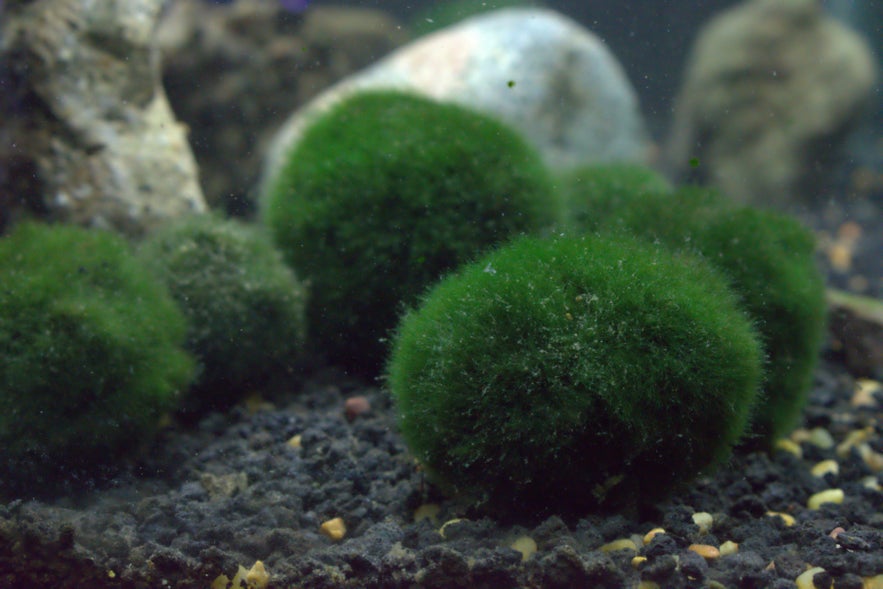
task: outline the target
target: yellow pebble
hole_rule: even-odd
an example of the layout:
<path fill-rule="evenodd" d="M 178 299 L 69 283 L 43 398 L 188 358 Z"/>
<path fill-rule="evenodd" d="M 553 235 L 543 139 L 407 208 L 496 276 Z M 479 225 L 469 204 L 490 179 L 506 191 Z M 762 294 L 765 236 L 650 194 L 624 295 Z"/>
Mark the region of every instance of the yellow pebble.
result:
<path fill-rule="evenodd" d="M 874 451 L 867 442 L 858 446 L 858 451 L 864 462 L 872 472 L 880 472 L 883 468 L 883 455 Z"/>
<path fill-rule="evenodd" d="M 230 586 L 230 579 L 226 575 L 222 574 L 215 578 L 210 587 L 210 589 L 227 589 L 228 586 Z"/>
<path fill-rule="evenodd" d="M 622 550 L 629 550 L 637 552 L 637 547 L 634 541 L 627 538 L 618 539 L 606 544 L 601 547 L 601 551 L 606 552 L 610 552 Z"/>
<path fill-rule="evenodd" d="M 518 538 L 510 544 L 510 548 L 511 548 L 521 553 L 523 562 L 529 560 L 534 553 L 536 553 L 538 548 L 536 542 L 530 537 L 525 535 Z"/>
<path fill-rule="evenodd" d="M 722 556 L 726 556 L 737 553 L 739 549 L 739 544 L 735 542 L 731 541 L 726 541 L 720 546 L 719 551 Z"/>
<path fill-rule="evenodd" d="M 644 535 L 642 540 L 644 545 L 648 545 L 653 539 L 657 534 L 664 534 L 666 533 L 664 529 L 660 527 L 658 527 L 651 530 Z"/>
<path fill-rule="evenodd" d="M 836 452 L 839 457 L 843 458 L 849 455 L 851 449 L 856 446 L 868 441 L 874 433 L 874 427 L 869 427 L 859 430 L 855 430 L 851 432 L 846 437 L 836 448 Z"/>
<path fill-rule="evenodd" d="M 883 488 L 879 484 L 876 476 L 869 476 L 862 479 L 862 483 L 864 487 L 879 492 L 883 492 Z"/>
<path fill-rule="evenodd" d="M 773 517 L 778 517 L 782 519 L 786 527 L 790 527 L 794 525 L 795 521 L 794 517 L 789 514 L 781 512 L 768 511 L 765 515 Z"/>
<path fill-rule="evenodd" d="M 795 581 L 797 585 L 798 589 L 822 589 L 816 587 L 813 582 L 813 577 L 818 573 L 825 572 L 825 569 L 818 567 L 812 567 L 797 577 Z"/>
<path fill-rule="evenodd" d="M 693 523 L 698 526 L 700 535 L 703 535 L 707 533 L 711 530 L 713 523 L 713 517 L 710 513 L 704 512 L 697 512 L 692 515 Z"/>
<path fill-rule="evenodd" d="M 660 586 L 656 583 L 652 581 L 647 581 L 643 580 L 638 583 L 637 589 L 660 589 Z"/>
<path fill-rule="evenodd" d="M 320 529 L 321 533 L 334 541 L 340 541 L 345 535 L 347 530 L 343 520 L 339 517 L 321 523 Z"/>
<path fill-rule="evenodd" d="M 294 448 L 301 448 L 301 444 L 302 436 L 300 435 L 295 435 L 288 440 L 287 443 L 288 446 Z"/>
<path fill-rule="evenodd" d="M 262 562 L 258 559 L 246 575 L 246 582 L 248 589 L 266 589 L 270 577 Z"/>
<path fill-rule="evenodd" d="M 776 449 L 791 453 L 799 458 L 802 458 L 802 450 L 799 445 L 795 442 L 789 439 L 779 439 L 775 444 Z"/>
<path fill-rule="evenodd" d="M 434 523 L 437 521 L 437 517 L 440 512 L 440 505 L 431 503 L 429 504 L 424 504 L 419 506 L 414 512 L 413 518 L 415 523 L 427 519 Z"/>
<path fill-rule="evenodd" d="M 454 525 L 464 520 L 461 518 L 454 518 L 444 523 L 439 530 L 439 534 L 442 538 L 446 538 L 445 533 L 446 527 Z"/>
<path fill-rule="evenodd" d="M 863 578 L 863 589 L 883 589 L 883 574 L 872 577 L 867 577 Z"/>
<path fill-rule="evenodd" d="M 810 431 L 808 442 L 822 449 L 829 449 L 834 447 L 835 441 L 830 432 L 826 429 L 818 427 Z"/>
<path fill-rule="evenodd" d="M 107 573 L 108 577 L 112 579 L 116 577 L 116 573 L 112 570 L 108 570 Z"/>
<path fill-rule="evenodd" d="M 720 552 L 718 548 L 714 546 L 705 544 L 693 544 L 688 547 L 688 549 L 698 554 L 707 560 L 712 560 L 720 557 Z"/>
<path fill-rule="evenodd" d="M 858 379 L 856 383 L 856 390 L 850 403 L 855 407 L 864 406 L 874 407 L 878 404 L 874 396 L 874 394 L 880 391 L 883 386 L 880 382 L 869 379 Z"/>
<path fill-rule="evenodd" d="M 812 476 L 822 477 L 828 474 L 838 475 L 839 471 L 839 464 L 834 460 L 824 460 L 814 465 L 811 469 Z"/>
<path fill-rule="evenodd" d="M 636 556 L 632 558 L 631 563 L 634 568 L 637 568 L 642 564 L 648 560 L 647 557 L 643 556 Z"/>
<path fill-rule="evenodd" d="M 830 489 L 812 495 L 808 500 L 807 505 L 809 509 L 816 510 L 820 508 L 825 503 L 841 504 L 845 497 L 844 492 L 840 489 Z"/>

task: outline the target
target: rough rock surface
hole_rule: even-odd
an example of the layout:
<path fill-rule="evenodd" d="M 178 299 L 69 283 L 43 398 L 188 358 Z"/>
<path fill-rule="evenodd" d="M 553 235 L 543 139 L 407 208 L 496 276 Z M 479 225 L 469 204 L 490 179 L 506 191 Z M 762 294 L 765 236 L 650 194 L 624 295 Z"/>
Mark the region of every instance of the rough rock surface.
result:
<path fill-rule="evenodd" d="M 228 4 L 210 4 L 202 0 L 177 0 L 161 20 L 159 36 L 163 59 L 163 81 L 174 111 L 190 128 L 191 143 L 200 168 L 200 179 L 209 204 L 242 215 L 253 207 L 248 195 L 257 181 L 265 148 L 273 134 L 289 114 L 336 81 L 372 63 L 405 41 L 407 37 L 398 23 L 378 10 L 315 6 L 304 12 L 287 11 L 278 0 L 241 0 Z"/>
<path fill-rule="evenodd" d="M 694 48 L 678 102 L 667 153 L 668 165 L 682 176 L 692 174 L 694 180 L 710 182 L 738 201 L 788 208 L 818 194 L 846 136 L 862 116 L 870 100 L 877 69 L 869 49 L 859 36 L 825 15 L 818 0 L 749 0 L 714 19 L 701 34 Z"/>
<path fill-rule="evenodd" d="M 135 236 L 168 218 L 206 209 L 184 126 L 176 122 L 160 84 L 159 64 L 154 32 L 163 0 L 42 0 L 30 3 L 21 0 L 5 3 L 0 52 L 0 184 L 0 228 L 25 213 L 45 215 L 53 219 L 90 226 L 112 228 Z"/>
<path fill-rule="evenodd" d="M 271 176 L 285 150 L 294 143 L 308 120 L 355 90 L 370 88 L 393 88 L 414 91 L 436 99 L 453 101 L 496 116 L 522 132 L 536 146 L 550 165 L 558 167 L 589 161 L 645 161 L 650 152 L 635 93 L 618 62 L 598 37 L 563 15 L 547 9 L 513 8 L 485 13 L 419 39 L 363 71 L 330 88 L 288 120 L 271 146 L 266 177 Z"/>

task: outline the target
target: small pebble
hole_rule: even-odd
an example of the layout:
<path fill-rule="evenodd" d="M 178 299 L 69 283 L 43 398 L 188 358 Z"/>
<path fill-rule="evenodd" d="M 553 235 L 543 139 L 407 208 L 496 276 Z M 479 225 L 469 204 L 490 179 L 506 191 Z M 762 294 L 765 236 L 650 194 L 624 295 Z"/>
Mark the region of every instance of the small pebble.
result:
<path fill-rule="evenodd" d="M 875 393 L 879 393 L 883 387 L 880 382 L 869 379 L 858 379 L 856 383 L 856 390 L 851 400 L 851 404 L 855 407 L 876 407 L 878 403 L 874 395 Z"/>
<path fill-rule="evenodd" d="M 294 435 L 287 441 L 287 445 L 292 448 L 301 448 L 302 435 Z"/>
<path fill-rule="evenodd" d="M 719 551 L 722 556 L 726 556 L 737 553 L 739 549 L 739 544 L 735 542 L 729 540 L 720 545 Z"/>
<path fill-rule="evenodd" d="M 645 562 L 648 560 L 647 557 L 643 556 L 636 556 L 632 558 L 631 563 L 633 567 L 637 569 L 639 567 Z"/>
<path fill-rule="evenodd" d="M 366 413 L 371 409 L 370 401 L 364 396 L 356 396 L 346 399 L 344 407 L 344 412 L 347 420 L 351 422 L 357 417 Z"/>
<path fill-rule="evenodd" d="M 768 511 L 765 515 L 773 517 L 778 517 L 782 519 L 786 527 L 790 527 L 794 525 L 795 521 L 794 517 L 789 514 L 781 512 Z"/>
<path fill-rule="evenodd" d="M 812 495 L 808 500 L 807 505 L 809 509 L 816 510 L 820 508 L 825 503 L 841 504 L 844 499 L 844 492 L 840 489 L 830 489 Z"/>
<path fill-rule="evenodd" d="M 320 532 L 327 537 L 334 541 L 340 541 L 346 534 L 346 527 L 342 518 L 338 517 L 321 523 Z"/>
<path fill-rule="evenodd" d="M 825 569 L 818 567 L 812 567 L 800 575 L 795 579 L 798 589 L 824 589 L 816 586 L 813 581 L 813 578 L 816 574 L 825 572 Z"/>
<path fill-rule="evenodd" d="M 876 476 L 869 476 L 862 479 L 862 484 L 865 488 L 873 490 L 879 492 L 883 492 L 883 487 L 881 487 Z"/>
<path fill-rule="evenodd" d="M 855 430 L 849 433 L 844 440 L 837 446 L 836 451 L 837 455 L 842 458 L 848 456 L 852 448 L 868 441 L 874 433 L 874 427 L 869 427 L 859 430 Z"/>
<path fill-rule="evenodd" d="M 700 535 L 706 534 L 711 530 L 713 523 L 713 517 L 710 513 L 704 512 L 697 512 L 692 515 L 693 523 L 698 526 Z"/>
<path fill-rule="evenodd" d="M 602 552 L 610 552 L 622 550 L 629 550 L 637 552 L 637 547 L 634 541 L 627 538 L 615 540 L 604 545 L 600 548 Z"/>
<path fill-rule="evenodd" d="M 834 460 L 828 460 L 820 461 L 811 468 L 811 473 L 816 477 L 822 477 L 828 474 L 832 474 L 837 475 L 839 472 L 839 464 Z"/>
<path fill-rule="evenodd" d="M 265 589 L 269 582 L 270 576 L 261 560 L 258 559 L 246 575 L 246 582 L 248 589 Z"/>
<path fill-rule="evenodd" d="M 838 535 L 846 531 L 845 530 L 844 528 L 838 526 L 838 527 L 834 528 L 829 534 L 831 538 L 835 539 L 839 536 Z"/>
<path fill-rule="evenodd" d="M 883 589 L 883 574 L 872 577 L 867 577 L 863 578 L 864 585 L 864 589 Z"/>
<path fill-rule="evenodd" d="M 439 534 L 442 538 L 446 538 L 445 531 L 447 527 L 455 525 L 460 522 L 465 520 L 462 518 L 454 518 L 444 523 L 439 530 Z"/>
<path fill-rule="evenodd" d="M 693 544 L 688 547 L 688 549 L 698 554 L 707 560 L 711 560 L 719 558 L 721 554 L 718 548 L 714 546 L 705 544 Z"/>
<path fill-rule="evenodd" d="M 441 507 L 437 504 L 430 503 L 420 505 L 414 512 L 413 518 L 415 523 L 427 519 L 434 523 L 437 521 L 437 517 L 440 512 Z"/>
<path fill-rule="evenodd" d="M 807 441 L 817 447 L 823 449 L 828 449 L 833 448 L 836 442 L 830 432 L 826 428 L 817 427 L 810 431 L 809 436 Z"/>
<path fill-rule="evenodd" d="M 530 559 L 534 553 L 536 553 L 538 548 L 536 543 L 530 536 L 522 536 L 513 541 L 510 545 L 511 548 L 521 553 L 522 555 L 522 563 Z"/>
<path fill-rule="evenodd" d="M 666 533 L 664 529 L 660 527 L 658 527 L 651 530 L 644 535 L 642 540 L 644 545 L 648 545 L 653 539 L 657 534 L 662 534 Z"/>
<path fill-rule="evenodd" d="M 872 472 L 880 472 L 883 468 L 883 454 L 878 453 L 873 450 L 868 443 L 863 443 L 857 448 L 860 455 L 865 463 Z"/>
<path fill-rule="evenodd" d="M 789 439 L 779 439 L 775 444 L 775 449 L 787 452 L 792 454 L 799 458 L 802 458 L 802 450 L 799 445 L 799 444 Z"/>

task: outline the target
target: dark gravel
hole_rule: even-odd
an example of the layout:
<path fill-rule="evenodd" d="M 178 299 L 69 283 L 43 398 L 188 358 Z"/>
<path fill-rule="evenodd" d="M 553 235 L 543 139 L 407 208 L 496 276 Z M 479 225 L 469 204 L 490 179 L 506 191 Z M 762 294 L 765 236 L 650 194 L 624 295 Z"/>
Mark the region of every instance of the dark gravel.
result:
<path fill-rule="evenodd" d="M 313 377 L 288 405 L 239 407 L 226 415 L 212 414 L 192 429 L 167 429 L 150 451 L 150 458 L 118 477 L 112 487 L 53 502 L 14 501 L 0 508 L 0 587 L 208 587 L 222 573 L 232 578 L 241 564 L 247 569 L 260 559 L 271 576 L 269 587 L 632 587 L 643 579 L 665 587 L 793 587 L 793 580 L 809 566 L 823 567 L 838 587 L 861 587 L 861 578 L 883 574 L 883 474 L 872 470 L 858 445 L 845 452 L 801 442 L 802 458 L 786 451 L 738 455 L 712 477 L 699 479 L 650 513 L 502 524 L 470 512 L 467 506 L 442 499 L 427 485 L 396 434 L 389 397 L 382 388 L 366 388 L 329 370 Z M 866 443 L 872 452 L 883 453 L 883 398 L 877 397 L 875 407 L 854 408 L 850 403 L 855 383 L 851 377 L 825 361 L 818 372 L 816 386 L 805 414 L 805 427 L 825 429 L 838 445 L 854 432 L 868 427 Z M 727 541 L 739 543 L 738 552 L 709 561 L 688 549 L 691 544 L 720 545 Z M 843 489 L 845 501 L 808 510 L 808 497 L 829 488 Z M 358 393 L 368 397 L 371 411 L 348 421 L 344 415 L 345 399 Z M 348 531 L 338 543 L 319 533 L 322 522 L 340 516 Z M 530 536 L 538 550 L 527 562 L 510 545 L 519 536 Z M 837 460 L 841 472 L 821 478 L 809 473 L 812 466 L 825 459 Z M 414 522 L 414 510 L 427 502 L 440 506 L 437 519 Z M 602 551 L 605 542 L 632 537 L 639 550 Z M 703 534 L 691 518 L 698 511 L 713 515 L 712 528 Z M 645 545 L 641 537 L 657 526 L 667 530 Z M 795 522 L 790 526 L 769 511 L 791 514 Z M 290 447 L 289 439 L 299 435 L 301 448 Z M 461 519 L 446 526 L 444 538 L 437 531 L 444 522 Z M 844 528 L 835 541 L 830 534 L 837 527 Z M 635 555 L 647 558 L 635 567 Z"/>

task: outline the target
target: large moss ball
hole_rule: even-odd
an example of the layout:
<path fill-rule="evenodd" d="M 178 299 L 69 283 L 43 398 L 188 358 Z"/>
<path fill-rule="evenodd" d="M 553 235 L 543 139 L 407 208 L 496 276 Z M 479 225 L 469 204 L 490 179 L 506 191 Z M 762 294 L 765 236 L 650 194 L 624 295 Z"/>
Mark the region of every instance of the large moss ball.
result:
<path fill-rule="evenodd" d="M 401 433 L 416 457 L 443 486 L 474 497 L 491 509 L 510 513 L 559 513 L 631 505 L 654 500 L 724 458 L 739 438 L 753 408 L 762 373 L 762 355 L 756 334 L 723 277 L 700 260 L 628 238 L 562 237 L 551 239 L 523 238 L 473 263 L 439 283 L 400 324 L 388 369 L 388 383 L 396 403 Z"/>
<path fill-rule="evenodd" d="M 550 177 L 540 158 L 515 131 L 489 117 L 457 106 L 398 92 L 375 92 L 351 95 L 312 122 L 262 196 L 263 215 L 285 257 L 312 288 L 307 317 L 309 337 L 333 362 L 364 375 L 376 375 L 382 368 L 387 350 L 385 339 L 395 325 L 403 307 L 414 302 L 419 293 L 445 273 L 497 243 L 524 232 L 533 232 L 550 225 L 560 211 Z"/>
<path fill-rule="evenodd" d="M 812 233 L 793 218 L 785 214 L 735 205 L 719 194 L 706 189 L 687 187 L 672 192 L 627 190 L 614 191 L 574 190 L 569 194 L 570 209 L 579 213 L 570 218 L 584 231 L 624 231 L 675 249 L 701 255 L 725 274 L 740 298 L 740 303 L 755 323 L 761 335 L 768 361 L 764 393 L 754 420 L 754 439 L 748 445 L 765 446 L 794 427 L 806 402 L 825 332 L 826 316 L 824 280 L 814 257 L 815 241 Z"/>
<path fill-rule="evenodd" d="M 70 227 L 24 224 L 0 239 L 0 450 L 0 489 L 6 492 L 53 493 L 81 475 L 110 471 L 126 452 L 145 442 L 163 413 L 174 406 L 179 393 L 190 383 L 193 364 L 183 345 L 187 322 L 165 289 L 132 254 L 126 241 L 109 233 Z"/>
<path fill-rule="evenodd" d="M 271 377 L 293 371 L 300 361 L 305 337 L 305 288 L 285 262 L 267 234 L 259 227 L 210 215 L 195 215 L 158 230 L 140 246 L 139 255 L 165 284 L 189 320 L 187 347 L 199 362 L 199 377 L 181 406 L 186 412 L 199 413 L 209 409 L 219 409 L 242 398 L 255 387 L 264 385 Z"/>

